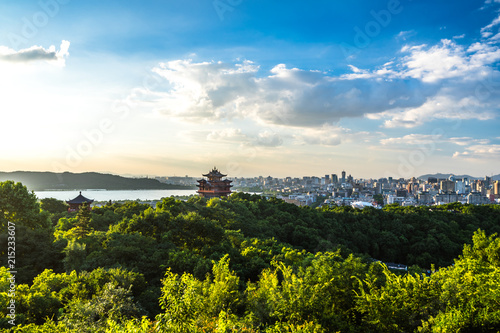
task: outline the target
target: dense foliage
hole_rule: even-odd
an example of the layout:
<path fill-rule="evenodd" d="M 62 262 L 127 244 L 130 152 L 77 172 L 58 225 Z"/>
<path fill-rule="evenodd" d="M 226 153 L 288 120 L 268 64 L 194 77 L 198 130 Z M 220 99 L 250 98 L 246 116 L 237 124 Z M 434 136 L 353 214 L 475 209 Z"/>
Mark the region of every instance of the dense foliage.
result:
<path fill-rule="evenodd" d="M 206 199 L 194 197 L 186 201 L 164 198 L 155 208 L 136 202 L 109 205 L 91 210 L 84 208 L 76 213 L 64 212 L 64 203 L 45 199 L 39 205 L 35 196 L 19 183 L 0 182 L 0 214 L 2 266 L 6 267 L 7 221 L 16 223 L 16 326 L 12 327 L 4 312 L 0 315 L 0 327 L 19 332 L 304 332 L 399 332 L 498 331 L 500 326 L 500 239 L 494 234 L 500 231 L 500 207 L 451 204 L 432 208 L 387 206 L 382 210 L 345 207 L 318 208 L 298 207 L 273 198 L 237 193 L 226 199 Z M 7 309 L 10 271 L 2 267 L 0 271 L 0 307 Z M 414 265 L 406 274 L 391 271 L 377 260 Z M 432 275 L 423 274 L 419 267 L 434 271 Z"/>

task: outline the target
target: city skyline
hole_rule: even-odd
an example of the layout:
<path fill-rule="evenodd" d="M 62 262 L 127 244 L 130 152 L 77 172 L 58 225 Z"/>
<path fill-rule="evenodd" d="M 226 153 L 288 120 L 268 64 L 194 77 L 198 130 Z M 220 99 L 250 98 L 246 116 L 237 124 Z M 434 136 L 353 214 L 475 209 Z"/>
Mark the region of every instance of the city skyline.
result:
<path fill-rule="evenodd" d="M 296 1 L 280 4 L 261 1 L 159 1 L 99 2 L 95 1 L 44 0 L 28 4 L 15 2 L 0 4 L 0 81 L 2 118 L 0 171 L 99 172 L 126 175 L 197 175 L 215 166 L 231 177 L 325 175 L 345 170 L 356 178 L 410 177 L 436 173 L 468 174 L 475 177 L 499 174 L 500 150 L 500 73 L 498 69 L 500 58 L 500 4 L 498 0 L 441 2 L 400 0 L 341 3 L 321 1 L 311 5 Z"/>

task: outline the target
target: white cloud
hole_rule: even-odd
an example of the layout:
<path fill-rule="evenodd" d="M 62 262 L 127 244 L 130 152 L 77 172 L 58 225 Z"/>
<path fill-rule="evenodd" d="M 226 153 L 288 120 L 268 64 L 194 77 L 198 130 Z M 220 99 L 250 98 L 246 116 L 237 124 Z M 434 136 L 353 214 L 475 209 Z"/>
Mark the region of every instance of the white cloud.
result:
<path fill-rule="evenodd" d="M 472 159 L 477 159 L 481 160 L 490 159 L 500 159 L 500 145 L 496 144 L 491 145 L 474 145 L 466 148 L 464 152 L 455 152 L 453 155 L 454 158 L 458 158 L 462 157 Z"/>
<path fill-rule="evenodd" d="M 401 137 L 381 139 L 380 142 L 383 145 L 417 145 L 428 144 L 436 141 L 441 139 L 442 135 L 436 135 L 416 134 L 411 134 Z"/>
<path fill-rule="evenodd" d="M 442 40 L 441 44 L 433 46 L 429 48 L 423 46 L 415 47 L 404 47 L 401 52 L 409 51 L 410 55 L 403 57 L 403 65 L 405 69 L 400 75 L 404 77 L 410 77 L 431 83 L 443 79 L 459 77 L 463 79 L 468 79 L 472 73 L 486 63 L 477 62 L 468 57 L 463 47 L 449 40 Z"/>
<path fill-rule="evenodd" d="M 418 34 L 417 33 L 415 30 L 410 30 L 408 31 L 400 31 L 397 36 L 396 34 L 396 39 L 405 41 L 410 38 Z"/>
<path fill-rule="evenodd" d="M 485 145 L 490 143 L 490 140 L 486 139 L 474 139 L 470 137 L 455 137 L 447 139 L 448 142 L 453 143 L 460 146 L 468 146 L 474 144 L 478 144 Z"/>
<path fill-rule="evenodd" d="M 481 29 L 481 34 L 483 38 L 488 38 L 493 34 L 491 31 L 494 27 L 500 24 L 500 15 L 499 15 L 489 24 Z M 496 0 L 495 2 L 497 2 Z"/>
<path fill-rule="evenodd" d="M 323 145 L 324 146 L 335 146 L 341 144 L 342 140 L 342 136 L 349 131 L 345 129 L 340 127 L 325 125 L 318 129 L 307 129 L 303 131 L 299 134 L 295 134 L 294 137 L 297 144 Z"/>
<path fill-rule="evenodd" d="M 376 137 L 380 137 L 381 133 L 370 133 L 365 131 L 355 132 L 349 129 L 340 126 L 324 125 L 317 128 L 308 128 L 300 130 L 299 134 L 295 133 L 293 135 L 296 144 L 303 145 L 302 144 L 328 146 L 336 146 L 342 143 L 361 142 L 369 142 Z"/>
<path fill-rule="evenodd" d="M 256 146 L 271 147 L 277 147 L 282 145 L 283 144 L 283 140 L 280 134 L 273 131 L 267 130 L 260 132 L 257 137 L 252 143 L 252 144 Z"/>
<path fill-rule="evenodd" d="M 376 83 L 376 79 L 334 77 L 318 71 L 289 68 L 282 64 L 278 64 L 268 73 L 261 73 L 259 66 L 248 61 L 234 64 L 218 62 L 207 62 L 195 63 L 189 60 L 178 60 L 160 64 L 153 71 L 166 81 L 166 86 L 154 91 L 142 90 L 143 102 L 153 106 L 157 111 L 167 116 L 174 117 L 190 122 L 215 121 L 224 119 L 249 118 L 262 124 L 310 127 L 320 126 L 325 123 L 335 122 L 344 117 L 359 117 L 366 113 L 380 112 L 392 108 L 419 105 L 422 101 L 421 96 L 413 97 L 413 87 L 395 82 Z"/>
<path fill-rule="evenodd" d="M 219 130 L 215 130 L 211 132 L 207 135 L 206 139 L 210 141 L 228 141 L 232 142 L 239 141 L 246 141 L 247 137 L 242 133 L 241 129 L 229 128 L 225 129 Z"/>
<path fill-rule="evenodd" d="M 0 61 L 20 63 L 24 63 L 36 61 L 47 61 L 56 62 L 62 65 L 65 65 L 65 60 L 69 54 L 68 49 L 69 51 L 70 42 L 63 40 L 61 43 L 59 51 L 56 50 L 55 46 L 51 46 L 47 49 L 40 46 L 33 46 L 29 48 L 16 51 L 4 46 L 0 46 Z"/>
<path fill-rule="evenodd" d="M 289 68 L 284 64 L 278 64 L 268 72 L 263 72 L 259 66 L 250 61 L 233 63 L 215 62 L 194 62 L 190 60 L 176 60 L 160 64 L 152 70 L 163 80 L 156 89 L 142 89 L 140 99 L 144 105 L 168 117 L 174 117 L 184 121 L 194 123 L 241 119 L 250 119 L 263 126 L 276 126 L 318 128 L 326 124 L 334 124 L 344 118 L 364 117 L 384 120 L 384 127 L 414 127 L 438 119 L 462 120 L 467 119 L 490 120 L 499 115 L 500 95 L 497 82 L 500 78 L 496 65 L 500 59 L 500 48 L 490 41 L 482 41 L 467 45 L 460 45 L 451 40 L 444 39 L 435 45 L 406 45 L 401 48 L 401 53 L 390 61 L 374 69 L 362 69 L 350 63 L 351 74 L 333 75 L 319 71 Z M 412 32 L 401 32 L 401 37 Z M 498 24 L 494 20 L 490 26 Z"/>
<path fill-rule="evenodd" d="M 401 48 L 401 53 L 405 55 L 380 67 L 380 68 L 370 71 L 358 68 L 352 65 L 350 67 L 354 74 L 350 74 L 344 75 L 344 78 L 370 78 L 375 77 L 389 79 L 393 80 L 413 78 L 425 83 L 429 83 L 433 84 L 444 81 L 448 79 L 454 79 L 462 82 L 467 81 L 484 79 L 484 77 L 491 74 L 495 70 L 491 66 L 500 60 L 500 50 L 497 46 L 490 43 L 477 42 L 467 47 L 462 46 L 451 40 L 444 39 L 438 44 L 433 46 L 429 46 L 425 44 L 411 46 L 407 44 Z"/>
<path fill-rule="evenodd" d="M 440 119 L 448 119 L 454 121 L 457 126 L 461 120 L 470 119 L 488 120 L 492 119 L 496 116 L 489 108 L 488 104 L 482 104 L 477 98 L 469 97 L 458 98 L 460 97 L 441 94 L 437 96 L 429 98 L 422 105 L 415 108 L 410 108 L 397 111 L 389 111 L 373 115 L 367 116 L 372 119 L 391 118 L 384 121 L 384 127 L 390 128 L 399 127 L 404 127 L 409 128 L 419 126 L 430 121 Z"/>
<path fill-rule="evenodd" d="M 398 137 L 382 139 L 380 141 L 381 144 L 385 146 L 394 145 L 426 145 L 440 143 L 450 143 L 461 146 L 467 146 L 475 144 L 488 144 L 490 141 L 487 139 L 476 139 L 469 137 L 455 137 L 449 138 L 445 137 L 441 131 L 436 131 L 436 134 L 409 134 L 402 137 Z"/>
<path fill-rule="evenodd" d="M 243 133 L 242 129 L 230 128 L 219 130 L 214 130 L 207 134 L 206 135 L 206 140 L 213 142 L 223 142 L 240 144 L 246 146 L 277 147 L 282 145 L 284 141 L 281 135 L 277 132 L 270 129 L 263 129 L 259 132 L 255 134 Z M 199 139 L 199 132 L 193 132 L 189 135 Z"/>

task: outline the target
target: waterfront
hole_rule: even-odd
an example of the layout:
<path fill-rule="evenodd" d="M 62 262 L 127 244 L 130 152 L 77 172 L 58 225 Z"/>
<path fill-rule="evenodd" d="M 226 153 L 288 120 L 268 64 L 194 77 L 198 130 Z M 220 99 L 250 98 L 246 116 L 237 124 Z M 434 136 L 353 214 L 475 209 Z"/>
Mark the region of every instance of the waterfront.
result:
<path fill-rule="evenodd" d="M 177 196 L 187 196 L 196 194 L 196 189 L 182 190 L 172 190 L 166 189 L 168 190 L 83 190 L 82 195 L 95 201 L 109 201 L 138 200 L 142 201 L 155 200 L 159 200 L 164 197 Z M 81 192 L 77 190 L 63 191 L 36 191 L 34 192 L 39 199 L 50 198 L 66 201 L 75 198 Z"/>

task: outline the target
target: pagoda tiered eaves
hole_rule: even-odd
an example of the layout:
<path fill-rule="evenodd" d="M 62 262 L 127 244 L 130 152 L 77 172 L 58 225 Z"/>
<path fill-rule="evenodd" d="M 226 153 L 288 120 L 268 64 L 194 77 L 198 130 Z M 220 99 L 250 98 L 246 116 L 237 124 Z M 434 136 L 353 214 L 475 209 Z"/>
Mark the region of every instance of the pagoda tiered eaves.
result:
<path fill-rule="evenodd" d="M 198 185 L 199 189 L 197 192 L 200 196 L 209 198 L 218 197 L 226 197 L 231 193 L 231 189 L 229 189 L 233 186 L 229 184 L 233 181 L 227 179 L 223 180 L 220 178 L 228 176 L 223 174 L 218 170 L 214 167 L 208 174 L 202 174 L 209 179 L 204 179 L 198 180 Z"/>

